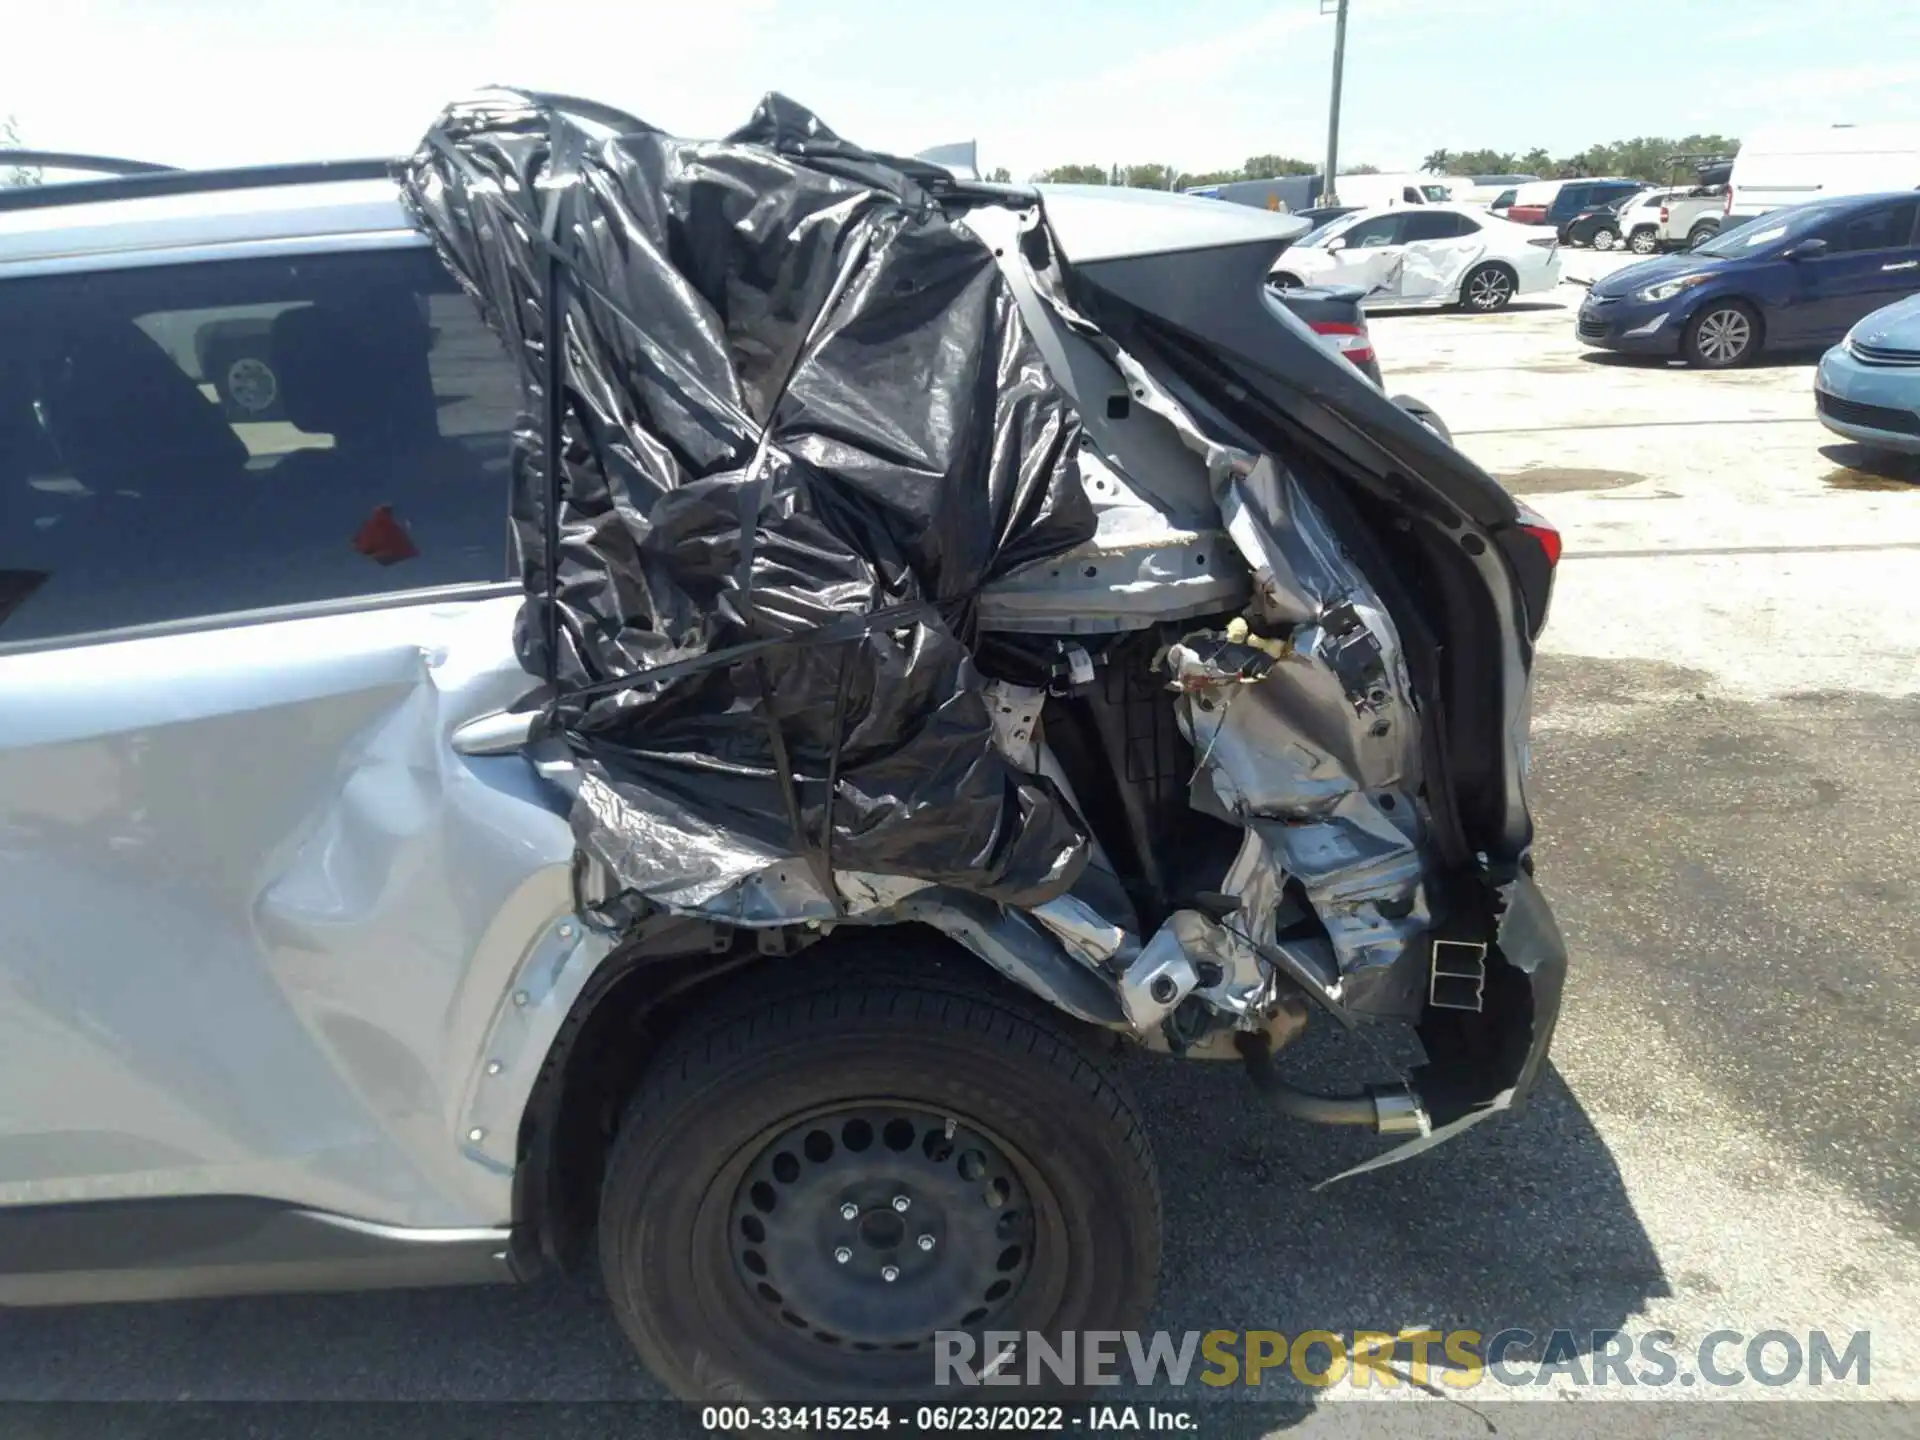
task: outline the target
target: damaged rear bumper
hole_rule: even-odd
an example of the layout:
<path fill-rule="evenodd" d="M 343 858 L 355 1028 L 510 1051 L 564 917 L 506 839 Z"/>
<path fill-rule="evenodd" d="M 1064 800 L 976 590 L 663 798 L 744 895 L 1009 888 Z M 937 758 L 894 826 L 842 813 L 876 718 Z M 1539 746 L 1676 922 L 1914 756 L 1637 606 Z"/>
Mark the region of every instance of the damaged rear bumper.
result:
<path fill-rule="evenodd" d="M 1532 834 L 1521 792 L 1531 634 L 1497 536 L 1517 519 L 1506 494 L 1277 308 L 1260 303 L 1276 237 L 1199 201 L 1195 223 L 1231 231 L 1191 250 L 1114 250 L 1109 196 L 958 192 L 844 143 L 778 96 L 722 146 L 689 146 L 628 117 L 567 113 L 567 102 L 506 92 L 450 111 L 406 169 L 408 203 L 518 360 L 530 425 L 515 443 L 514 534 L 528 601 L 517 636 L 524 665 L 548 683 L 535 765 L 573 797 L 578 912 L 615 934 L 660 911 L 713 922 L 720 947 L 782 956 L 844 926 L 927 924 L 1065 1012 L 1175 1054 L 1247 1060 L 1280 1110 L 1414 1137 L 1409 1154 L 1522 1098 L 1545 1061 L 1565 956 L 1524 860 Z M 1417 1025 L 1428 1063 L 1365 1097 L 1307 1096 L 1259 1066 L 1319 1012 L 1346 1028 L 1384 1020 Z M 1453 489 L 1406 478 L 1453 469 Z M 631 230 L 647 244 L 588 243 Z"/>
<path fill-rule="evenodd" d="M 1431 1126 L 1417 1137 L 1331 1177 L 1316 1188 L 1412 1158 L 1494 1116 L 1521 1108 L 1545 1070 L 1560 1009 L 1568 959 L 1563 940 L 1546 899 L 1531 876 L 1521 875 L 1504 892 L 1508 906 L 1499 923 L 1497 944 L 1490 949 L 1488 996 L 1493 1001 L 1471 1017 L 1474 1023 L 1449 1025 L 1444 1039 L 1430 1030 L 1431 1014 L 1421 1028 L 1430 1059 L 1414 1076 L 1414 1087 Z"/>

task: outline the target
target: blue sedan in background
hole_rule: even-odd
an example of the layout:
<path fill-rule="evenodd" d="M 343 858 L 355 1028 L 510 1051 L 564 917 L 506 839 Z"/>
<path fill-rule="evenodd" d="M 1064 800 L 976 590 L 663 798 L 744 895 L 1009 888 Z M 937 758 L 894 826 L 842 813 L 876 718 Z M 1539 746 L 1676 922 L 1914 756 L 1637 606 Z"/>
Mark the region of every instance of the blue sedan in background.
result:
<path fill-rule="evenodd" d="M 1892 301 L 1920 291 L 1920 194 L 1909 192 L 1831 198 L 1772 212 L 1725 231 L 1695 250 L 1627 266 L 1595 282 L 1579 311 L 1576 336 L 1586 345 L 1624 352 L 1681 357 L 1696 367 L 1721 370 L 1747 362 L 1767 351 L 1831 346 L 1859 320 Z"/>
<path fill-rule="evenodd" d="M 1838 434 L 1872 448 L 1920 455 L 1920 293 L 1868 315 L 1823 357 L 1815 378 L 1816 410 L 1824 426 Z"/>

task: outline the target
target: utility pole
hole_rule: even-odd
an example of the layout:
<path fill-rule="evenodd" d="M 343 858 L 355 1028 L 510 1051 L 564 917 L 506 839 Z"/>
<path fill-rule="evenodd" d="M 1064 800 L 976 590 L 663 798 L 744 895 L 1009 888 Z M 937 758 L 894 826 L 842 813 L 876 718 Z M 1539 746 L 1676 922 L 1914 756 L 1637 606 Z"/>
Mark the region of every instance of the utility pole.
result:
<path fill-rule="evenodd" d="M 1338 145 L 1345 39 L 1349 0 L 1320 0 L 1321 15 L 1335 14 L 1336 22 L 1323 193 L 1319 198 L 1319 205 L 1338 204 L 1336 180 L 1337 173 Z"/>

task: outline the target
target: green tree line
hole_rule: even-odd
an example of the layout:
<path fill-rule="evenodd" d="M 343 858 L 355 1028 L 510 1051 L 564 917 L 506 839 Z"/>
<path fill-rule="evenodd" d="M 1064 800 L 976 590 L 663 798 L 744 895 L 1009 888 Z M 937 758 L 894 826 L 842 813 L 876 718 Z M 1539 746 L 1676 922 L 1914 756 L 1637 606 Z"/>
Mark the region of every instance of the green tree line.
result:
<path fill-rule="evenodd" d="M 1641 137 L 1594 145 L 1571 156 L 1557 158 L 1544 148 L 1516 151 L 1436 149 L 1427 155 L 1420 168 L 1429 173 L 1458 175 L 1524 173 L 1547 179 L 1610 175 L 1662 183 L 1669 178 L 1669 158 L 1678 154 L 1733 156 L 1739 142 L 1719 134 L 1695 134 L 1679 138 Z M 1031 177 L 1036 182 L 1118 185 L 1155 189 L 1183 189 L 1197 186 L 1319 173 L 1320 163 L 1278 154 L 1251 155 L 1238 169 L 1187 173 L 1159 163 L 1135 165 L 1066 164 L 1045 170 Z M 1342 174 L 1379 174 L 1379 168 L 1368 163 L 1343 167 Z M 1009 179 L 1004 167 L 994 173 L 995 179 Z"/>
<path fill-rule="evenodd" d="M 1670 158 L 1679 154 L 1733 156 L 1738 148 L 1738 140 L 1718 134 L 1693 134 L 1678 138 L 1647 136 L 1594 145 L 1571 156 L 1556 158 L 1539 146 L 1526 152 L 1504 152 L 1487 149 L 1457 151 L 1441 148 L 1427 155 L 1420 168 L 1434 174 L 1482 174 L 1527 173 L 1546 179 L 1592 176 L 1617 176 L 1653 182 L 1666 182 L 1671 172 Z"/>
<path fill-rule="evenodd" d="M 1284 176 L 1317 174 L 1320 165 L 1289 156 L 1266 154 L 1249 157 L 1238 169 L 1191 173 L 1158 163 L 1127 166 L 1068 164 L 1042 171 L 1031 177 L 1034 182 L 1111 185 L 1160 190 L 1179 189 L 1251 179 L 1257 180 Z M 1358 164 L 1343 169 L 1344 174 L 1379 174 L 1377 166 Z M 995 173 L 1005 176 L 1004 169 Z"/>

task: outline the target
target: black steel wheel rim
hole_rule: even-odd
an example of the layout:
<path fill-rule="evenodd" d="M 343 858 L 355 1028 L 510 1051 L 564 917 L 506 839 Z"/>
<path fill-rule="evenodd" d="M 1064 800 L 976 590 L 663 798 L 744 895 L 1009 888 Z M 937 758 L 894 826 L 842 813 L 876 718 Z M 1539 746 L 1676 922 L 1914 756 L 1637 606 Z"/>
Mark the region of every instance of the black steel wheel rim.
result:
<path fill-rule="evenodd" d="M 997 1142 L 963 1120 L 913 1105 L 877 1101 L 841 1107 L 794 1124 L 762 1146 L 746 1167 L 732 1199 L 728 1233 L 735 1277 L 762 1312 L 826 1345 L 863 1352 L 919 1350 L 931 1346 L 935 1331 L 981 1328 L 1018 1301 L 1031 1270 L 1036 1231 L 1033 1201 L 1016 1165 Z"/>

